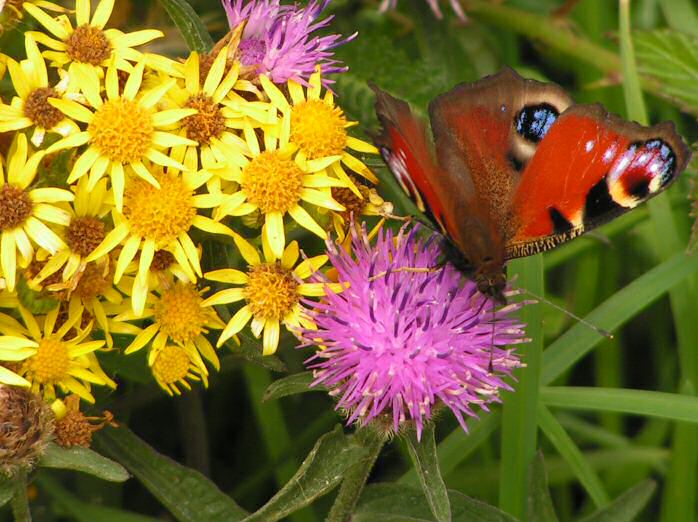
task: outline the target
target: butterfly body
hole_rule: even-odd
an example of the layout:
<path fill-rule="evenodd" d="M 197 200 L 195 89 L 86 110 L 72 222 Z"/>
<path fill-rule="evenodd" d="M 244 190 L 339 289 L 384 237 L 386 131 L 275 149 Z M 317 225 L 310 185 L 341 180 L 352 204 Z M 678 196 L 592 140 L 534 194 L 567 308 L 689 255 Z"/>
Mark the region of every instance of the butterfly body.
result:
<path fill-rule="evenodd" d="M 375 140 L 394 176 L 423 212 L 430 216 L 448 239 L 457 266 L 476 281 L 480 291 L 504 303 L 505 264 L 508 260 L 549 250 L 626 212 L 665 189 L 686 166 L 691 153 L 670 122 L 646 127 L 607 113 L 601 105 L 576 105 L 563 89 L 554 84 L 524 79 L 509 68 L 498 74 L 458 86 L 432 101 L 429 108 L 432 137 L 430 141 L 425 125 L 413 115 L 408 105 L 373 86 L 377 96 L 376 109 L 383 131 Z"/>

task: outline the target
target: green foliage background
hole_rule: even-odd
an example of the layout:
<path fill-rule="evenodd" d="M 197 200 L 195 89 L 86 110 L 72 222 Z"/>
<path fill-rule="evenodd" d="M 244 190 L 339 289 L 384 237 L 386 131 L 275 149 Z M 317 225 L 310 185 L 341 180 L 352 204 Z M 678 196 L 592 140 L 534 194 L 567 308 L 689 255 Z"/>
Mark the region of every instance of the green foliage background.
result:
<path fill-rule="evenodd" d="M 352 520 L 448 520 L 471 520 L 695 520 L 698 464 L 698 317 L 697 258 L 685 253 L 690 237 L 691 171 L 663 196 L 599 230 L 548 254 L 512 263 L 510 275 L 518 274 L 517 285 L 538 293 L 616 334 L 610 341 L 545 304 L 529 308 L 525 315 L 534 341 L 522 350 L 527 367 L 518 373 L 517 393 L 506 394 L 504 405 L 471 424 L 466 435 L 446 413 L 423 445 L 397 438 L 382 450 Z M 294 340 L 288 337 L 276 357 L 260 360 L 254 340 L 244 339 L 244 356 L 224 356 L 222 372 L 211 377 L 211 387 L 174 400 L 165 396 L 150 379 L 143 358 L 120 358 L 119 371 L 130 379 L 116 394 L 99 401 L 132 430 L 107 430 L 96 439 L 95 450 L 121 463 L 135 478 L 123 483 L 109 482 L 80 473 L 43 469 L 33 478 L 38 496 L 31 503 L 35 520 L 147 521 L 159 518 L 183 520 L 239 520 L 261 508 L 249 520 L 323 521 L 330 510 L 340 481 L 367 467 L 378 447 L 370 438 L 334 427 L 340 420 L 325 393 L 297 393 L 308 385 L 305 375 L 278 384 L 261 400 L 272 381 L 299 373 L 308 351 L 293 350 Z M 463 1 L 470 23 L 462 24 L 444 4 L 445 20 L 436 20 L 423 0 L 400 0 L 398 11 L 380 15 L 377 1 L 333 0 L 328 10 L 337 16 L 331 31 L 360 35 L 336 53 L 351 69 L 337 80 L 338 102 L 364 132 L 377 127 L 368 79 L 423 110 L 430 99 L 460 82 L 474 80 L 509 64 L 525 76 L 557 82 L 569 90 L 578 102 L 602 102 L 611 111 L 647 124 L 671 119 L 690 142 L 698 135 L 698 7 L 690 0 L 637 0 L 618 3 L 608 0 L 553 0 Z M 113 22 L 129 29 L 157 27 L 168 35 L 152 49 L 178 57 L 186 53 L 186 44 L 162 6 L 180 1 L 118 1 Z M 215 40 L 227 30 L 223 11 L 215 0 L 190 1 Z M 382 179 L 382 194 L 406 214 L 414 211 L 377 160 L 372 160 Z M 3 51 L 12 53 L 31 22 L 27 19 L 2 37 Z M 429 502 L 424 498 L 419 481 L 440 471 L 443 482 L 426 480 Z"/>

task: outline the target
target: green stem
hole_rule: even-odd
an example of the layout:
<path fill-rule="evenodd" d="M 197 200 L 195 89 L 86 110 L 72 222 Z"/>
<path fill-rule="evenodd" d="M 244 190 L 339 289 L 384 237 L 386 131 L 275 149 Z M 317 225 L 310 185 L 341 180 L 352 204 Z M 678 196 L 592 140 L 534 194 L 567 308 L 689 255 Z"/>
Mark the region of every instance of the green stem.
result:
<path fill-rule="evenodd" d="M 469 16 L 507 29 L 521 35 L 539 42 L 548 48 L 575 58 L 581 62 L 591 66 L 606 73 L 617 73 L 620 68 L 620 59 L 618 55 L 576 34 L 570 29 L 561 24 L 554 22 L 551 18 L 486 0 L 461 0 Z"/>
<path fill-rule="evenodd" d="M 543 343 L 542 316 L 540 305 L 527 305 L 521 312 L 522 321 L 527 324 L 527 335 L 533 341 L 523 345 L 520 351 L 522 360 L 527 366 L 517 373 L 518 380 L 513 393 L 505 394 L 502 419 L 502 456 L 500 473 L 499 504 L 502 509 L 522 520 L 526 515 L 529 482 L 528 478 L 529 466 L 536 454 L 538 426 L 535 421 L 538 405 Z M 543 295 L 543 265 L 541 255 L 515 261 L 510 268 L 510 275 L 519 274 L 517 286 L 527 289 L 538 295 Z"/>
<path fill-rule="evenodd" d="M 12 476 L 13 490 L 13 495 L 11 504 L 13 515 L 15 522 L 31 522 L 31 516 L 28 503 L 27 488 L 27 471 L 23 469 L 17 472 L 13 478 Z"/>
<path fill-rule="evenodd" d="M 698 429 L 693 425 L 677 423 L 672 443 L 672 455 L 662 507 L 662 520 L 694 520 L 695 513 L 698 455 Z M 677 336 L 682 384 L 681 393 L 694 395 L 698 376 L 698 357 L 694 348 L 698 343 L 698 332 L 694 325 L 695 317 L 696 283 L 695 278 L 691 278 L 681 287 L 670 291 L 669 295 Z M 630 17 L 630 0 L 620 0 L 620 39 L 623 70 L 625 81 L 623 85 L 629 117 L 644 125 L 648 123 L 647 112 L 640 88 L 631 36 Z M 655 233 L 655 242 L 659 255 L 663 260 L 685 247 L 677 223 L 666 195 L 661 195 L 649 202 L 650 214 Z"/>
<path fill-rule="evenodd" d="M 346 522 L 350 520 L 373 466 L 379 455 L 382 448 L 385 443 L 385 439 L 376 433 L 369 429 L 357 430 L 356 436 L 369 451 L 368 455 L 365 459 L 349 470 L 342 482 L 338 494 L 326 519 L 326 522 Z"/>
<path fill-rule="evenodd" d="M 622 83 L 622 77 L 619 73 L 621 66 L 621 61 L 619 55 L 577 34 L 569 27 L 554 21 L 551 17 L 539 15 L 528 11 L 510 7 L 488 0 L 460 0 L 464 7 L 470 16 L 477 19 L 506 29 L 540 43 L 543 48 L 568 56 L 605 74 L 618 83 Z M 653 94 L 662 96 L 662 83 L 649 77 L 642 77 L 642 88 Z"/>

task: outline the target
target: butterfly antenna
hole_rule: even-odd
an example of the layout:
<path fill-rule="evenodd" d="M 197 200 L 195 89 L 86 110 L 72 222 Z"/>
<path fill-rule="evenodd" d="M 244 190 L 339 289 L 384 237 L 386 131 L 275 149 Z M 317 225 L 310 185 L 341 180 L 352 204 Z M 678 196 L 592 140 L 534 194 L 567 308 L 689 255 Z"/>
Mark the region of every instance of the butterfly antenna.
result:
<path fill-rule="evenodd" d="M 489 359 L 488 370 L 489 374 L 494 374 L 493 361 L 493 355 L 495 347 L 494 345 L 495 329 L 495 305 L 493 304 L 491 311 L 492 311 L 491 318 L 491 335 L 490 354 Z"/>
<path fill-rule="evenodd" d="M 614 338 L 614 335 L 609 331 L 601 328 L 569 311 L 563 307 L 558 305 L 547 299 L 534 293 L 527 289 L 521 288 L 520 290 L 528 294 L 537 300 L 545 303 L 570 317 L 575 320 L 586 326 L 600 335 L 610 340 Z"/>
<path fill-rule="evenodd" d="M 435 272 L 441 269 L 441 267 L 400 267 L 389 271 L 383 271 L 368 278 L 368 282 L 372 282 L 385 276 L 389 273 L 398 273 L 402 272 L 413 273 L 430 273 Z"/>

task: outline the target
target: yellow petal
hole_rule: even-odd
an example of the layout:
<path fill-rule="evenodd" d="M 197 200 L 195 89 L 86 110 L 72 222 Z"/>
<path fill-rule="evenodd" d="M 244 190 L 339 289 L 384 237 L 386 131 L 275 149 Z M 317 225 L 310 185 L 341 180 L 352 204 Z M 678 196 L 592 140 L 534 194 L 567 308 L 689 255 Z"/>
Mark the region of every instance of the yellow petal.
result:
<path fill-rule="evenodd" d="M 270 212 L 265 215 L 265 224 L 263 233 L 265 232 L 271 250 L 276 259 L 280 259 L 283 255 L 285 243 L 285 234 L 283 220 L 283 216 L 281 212 Z"/>
<path fill-rule="evenodd" d="M 377 154 L 379 151 L 374 145 L 350 136 L 348 136 L 346 144 L 350 148 L 356 151 L 366 153 Z"/>
<path fill-rule="evenodd" d="M 334 200 L 330 194 L 309 188 L 305 188 L 301 191 L 300 198 L 305 201 L 320 207 L 326 208 L 337 211 L 344 211 L 346 208 Z"/>
<path fill-rule="evenodd" d="M 321 297 L 326 295 L 326 290 L 329 290 L 335 293 L 339 293 L 343 291 L 345 287 L 342 283 L 304 283 L 299 285 L 297 289 L 300 294 L 304 296 L 317 297 Z"/>
<path fill-rule="evenodd" d="M 106 235 L 102 242 L 86 257 L 86 262 L 90 262 L 98 259 L 107 254 L 121 243 L 129 234 L 129 226 L 124 222 L 122 222 Z"/>
<path fill-rule="evenodd" d="M 137 236 L 131 236 L 124 245 L 119 255 L 115 269 L 114 282 L 116 284 L 120 281 L 123 274 L 128 266 L 135 257 L 139 249 L 141 242 L 141 238 Z"/>
<path fill-rule="evenodd" d="M 236 233 L 233 238 L 235 243 L 243 258 L 247 263 L 247 264 L 252 266 L 259 265 L 261 261 L 258 251 L 247 241 L 243 237 Z"/>
<path fill-rule="evenodd" d="M 222 346 L 226 341 L 242 330 L 249 321 L 252 316 L 251 310 L 249 306 L 245 305 L 233 315 L 218 339 L 217 346 L 218 347 Z"/>
<path fill-rule="evenodd" d="M 115 0 L 101 0 L 95 10 L 92 18 L 91 25 L 99 28 L 103 29 L 106 24 L 111 16 L 114 5 Z"/>
<path fill-rule="evenodd" d="M 69 34 L 66 27 L 37 7 L 28 2 L 25 2 L 22 7 L 42 25 L 54 35 L 61 40 L 65 40 L 68 38 Z"/>
<path fill-rule="evenodd" d="M 301 279 L 306 279 L 309 277 L 320 268 L 328 261 L 328 255 L 320 255 L 305 260 L 300 263 L 293 271 L 294 274 Z"/>
<path fill-rule="evenodd" d="M 281 263 L 284 268 L 291 269 L 295 264 L 299 257 L 299 247 L 297 241 L 292 241 L 285 249 L 281 258 Z"/>
<path fill-rule="evenodd" d="M 231 288 L 220 291 L 206 299 L 201 304 L 201 306 L 214 306 L 233 303 L 244 299 L 244 288 Z"/>
<path fill-rule="evenodd" d="M 150 342 L 155 335 L 158 331 L 159 325 L 156 323 L 149 326 L 136 336 L 132 343 L 126 348 L 124 353 L 127 355 L 135 352 L 141 349 L 149 342 Z"/>
<path fill-rule="evenodd" d="M 30 382 L 11 371 L 0 365 L 0 383 L 11 386 L 28 387 L 32 386 Z"/>
<path fill-rule="evenodd" d="M 273 84 L 269 78 L 265 75 L 260 75 L 259 80 L 264 90 L 269 97 L 271 102 L 284 112 L 290 110 L 290 105 L 281 91 L 277 86 Z"/>
<path fill-rule="evenodd" d="M 323 239 L 327 239 L 327 233 L 310 215 L 306 210 L 299 205 L 297 205 L 288 210 L 289 215 L 301 226 L 314 233 Z"/>
<path fill-rule="evenodd" d="M 212 281 L 234 284 L 246 284 L 249 279 L 246 273 L 239 270 L 233 269 L 221 269 L 208 272 L 204 275 L 205 279 Z"/>
<path fill-rule="evenodd" d="M 280 325 L 278 319 L 267 319 L 264 329 L 263 342 L 263 355 L 270 355 L 275 353 L 278 347 L 280 332 Z"/>

